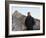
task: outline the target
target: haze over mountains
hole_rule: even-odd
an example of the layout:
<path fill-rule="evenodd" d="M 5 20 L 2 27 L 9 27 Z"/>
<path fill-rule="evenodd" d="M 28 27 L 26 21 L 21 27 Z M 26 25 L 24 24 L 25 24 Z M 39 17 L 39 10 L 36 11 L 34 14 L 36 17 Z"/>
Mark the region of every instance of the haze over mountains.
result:
<path fill-rule="evenodd" d="M 21 31 L 26 30 L 25 21 L 26 16 L 23 15 L 16 10 L 13 14 L 12 17 L 12 30 L 15 31 Z M 38 19 L 33 18 L 35 19 L 35 25 L 33 27 L 34 30 L 39 30 L 40 28 L 40 20 Z"/>

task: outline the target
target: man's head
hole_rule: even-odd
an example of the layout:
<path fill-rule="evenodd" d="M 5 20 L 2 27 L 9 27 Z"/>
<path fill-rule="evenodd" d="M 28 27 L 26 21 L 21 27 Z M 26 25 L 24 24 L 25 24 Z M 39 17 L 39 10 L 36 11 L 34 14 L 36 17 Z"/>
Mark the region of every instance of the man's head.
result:
<path fill-rule="evenodd" d="M 27 15 L 30 16 L 31 16 L 30 12 L 29 11 Z"/>

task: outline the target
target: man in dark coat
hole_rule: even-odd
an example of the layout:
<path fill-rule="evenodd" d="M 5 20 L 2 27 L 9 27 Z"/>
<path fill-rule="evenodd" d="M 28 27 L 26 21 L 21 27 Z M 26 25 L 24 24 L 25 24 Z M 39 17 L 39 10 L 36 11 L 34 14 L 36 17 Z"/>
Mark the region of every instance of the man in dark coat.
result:
<path fill-rule="evenodd" d="M 34 19 L 30 14 L 30 12 L 28 12 L 28 16 L 26 17 L 25 24 L 27 28 L 27 30 L 33 30 L 33 26 L 35 23 Z"/>

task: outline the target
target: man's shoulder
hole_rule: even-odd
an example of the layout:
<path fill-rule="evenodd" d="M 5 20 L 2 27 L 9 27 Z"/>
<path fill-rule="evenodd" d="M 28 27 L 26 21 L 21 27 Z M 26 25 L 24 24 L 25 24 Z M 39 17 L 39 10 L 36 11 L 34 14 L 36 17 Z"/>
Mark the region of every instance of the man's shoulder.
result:
<path fill-rule="evenodd" d="M 30 17 L 33 19 L 34 19 L 34 17 Z"/>

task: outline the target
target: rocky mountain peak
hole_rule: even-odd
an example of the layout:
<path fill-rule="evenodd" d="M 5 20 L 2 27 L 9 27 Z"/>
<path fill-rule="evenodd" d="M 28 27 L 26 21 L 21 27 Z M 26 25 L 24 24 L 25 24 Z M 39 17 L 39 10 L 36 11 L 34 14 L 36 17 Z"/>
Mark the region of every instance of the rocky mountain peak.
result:
<path fill-rule="evenodd" d="M 21 12 L 20 14 L 17 10 L 12 14 L 18 18 L 22 17 L 21 16 Z"/>

